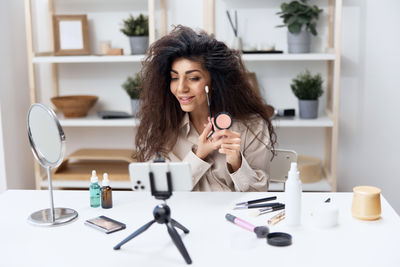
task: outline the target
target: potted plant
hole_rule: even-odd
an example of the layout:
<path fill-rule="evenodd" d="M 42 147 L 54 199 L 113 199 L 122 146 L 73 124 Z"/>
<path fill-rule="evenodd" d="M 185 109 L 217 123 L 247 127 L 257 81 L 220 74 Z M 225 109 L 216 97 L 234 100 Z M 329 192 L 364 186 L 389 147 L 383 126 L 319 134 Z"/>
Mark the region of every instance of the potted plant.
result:
<path fill-rule="evenodd" d="M 316 27 L 316 23 L 319 17 L 319 14 L 324 10 L 317 8 L 319 7 L 315 5 L 311 6 L 306 2 L 309 0 L 301 0 L 299 1 L 293 1 L 289 3 L 282 3 L 280 7 L 281 11 L 277 13 L 283 20 L 284 24 L 276 27 L 287 27 L 288 29 L 287 40 L 288 38 L 288 53 L 310 53 L 310 33 L 315 36 L 317 35 Z"/>
<path fill-rule="evenodd" d="M 119 30 L 130 38 L 131 54 L 145 54 L 148 47 L 149 41 L 148 20 L 148 16 L 143 16 L 145 15 L 141 14 L 135 19 L 131 14 L 128 19 L 123 20 L 123 27 Z"/>
<path fill-rule="evenodd" d="M 291 88 L 296 97 L 299 99 L 299 108 L 300 118 L 305 118 L 309 119 L 318 117 L 318 98 L 323 94 L 322 85 L 323 81 L 320 74 L 312 75 L 310 71 L 306 70 L 305 72 L 297 75 L 292 81 Z"/>
<path fill-rule="evenodd" d="M 126 91 L 129 96 L 131 100 L 132 116 L 136 116 L 140 109 L 139 96 L 140 98 L 141 86 L 140 77 L 138 73 L 133 76 L 128 76 L 125 82 L 121 85 L 124 90 Z"/>

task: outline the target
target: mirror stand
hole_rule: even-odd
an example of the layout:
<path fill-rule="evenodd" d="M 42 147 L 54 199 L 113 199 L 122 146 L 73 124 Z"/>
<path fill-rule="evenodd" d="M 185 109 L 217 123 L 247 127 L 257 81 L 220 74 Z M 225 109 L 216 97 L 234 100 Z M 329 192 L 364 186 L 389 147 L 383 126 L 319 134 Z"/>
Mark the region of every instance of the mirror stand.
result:
<path fill-rule="evenodd" d="M 50 197 L 50 207 L 52 208 L 44 209 L 40 210 L 33 213 L 28 217 L 28 222 L 34 225 L 39 226 L 52 226 L 64 224 L 72 221 L 77 218 L 78 214 L 75 210 L 68 208 L 54 208 L 53 193 L 52 182 L 51 171 L 51 167 L 47 165 L 46 171 L 47 169 L 48 182 Z"/>
<path fill-rule="evenodd" d="M 28 114 L 27 121 L 27 127 L 29 140 L 32 151 L 35 157 L 42 167 L 46 168 L 48 180 L 48 188 L 50 195 L 50 208 L 37 211 L 31 214 L 28 218 L 29 223 L 36 226 L 49 226 L 62 225 L 72 221 L 79 216 L 75 210 L 67 208 L 54 208 L 52 181 L 51 169 L 59 166 L 63 159 L 65 152 L 65 134 L 53 110 L 39 103 L 31 104 Z"/>

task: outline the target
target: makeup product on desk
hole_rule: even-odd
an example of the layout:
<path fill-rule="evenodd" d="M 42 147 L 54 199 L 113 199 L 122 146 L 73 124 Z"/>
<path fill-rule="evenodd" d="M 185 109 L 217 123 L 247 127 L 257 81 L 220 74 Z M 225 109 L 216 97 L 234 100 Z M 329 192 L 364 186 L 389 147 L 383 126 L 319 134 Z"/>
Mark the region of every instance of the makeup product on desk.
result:
<path fill-rule="evenodd" d="M 272 212 L 284 209 L 285 207 L 285 205 L 284 204 L 280 204 L 272 207 L 262 208 L 264 209 L 253 210 L 249 212 L 249 215 L 256 217 L 260 215 L 266 214 Z"/>
<path fill-rule="evenodd" d="M 127 228 L 125 224 L 105 216 L 99 216 L 94 218 L 86 220 L 84 223 L 86 225 L 92 227 L 105 233 L 108 234 Z"/>
<path fill-rule="evenodd" d="M 98 183 L 98 178 L 95 170 L 92 170 L 92 175 L 90 181 L 91 181 L 89 189 L 90 195 L 90 206 L 93 207 L 98 207 L 100 206 L 101 198 L 100 196 L 101 192 L 101 188 L 99 184 Z"/>
<path fill-rule="evenodd" d="M 110 182 L 108 178 L 108 174 L 104 172 L 103 177 L 101 192 L 101 204 L 102 208 L 107 209 L 112 208 L 113 205 L 112 200 L 112 189 L 110 186 Z"/>
<path fill-rule="evenodd" d="M 247 209 L 262 208 L 273 207 L 283 205 L 282 203 L 277 202 L 274 202 L 270 203 L 265 203 L 255 204 L 240 206 L 236 206 L 232 209 Z"/>
<path fill-rule="evenodd" d="M 272 225 L 271 226 L 275 225 L 284 219 L 285 219 L 285 211 L 283 211 L 279 213 L 272 217 L 267 221 L 268 225 Z"/>
<path fill-rule="evenodd" d="M 373 186 L 357 186 L 353 188 L 353 195 L 351 211 L 353 217 L 362 220 L 378 220 L 381 216 L 381 200 L 380 196 L 381 192 L 381 189 Z"/>
<path fill-rule="evenodd" d="M 339 212 L 338 208 L 331 202 L 331 198 L 327 198 L 323 203 L 321 203 L 314 208 L 311 214 L 311 218 L 314 226 L 321 228 L 328 228 L 337 226 L 338 222 Z"/>
<path fill-rule="evenodd" d="M 275 232 L 273 233 L 269 233 L 267 236 L 267 242 L 269 245 L 276 246 L 288 246 L 292 244 L 292 237 L 290 234 L 282 232 Z"/>
<path fill-rule="evenodd" d="M 237 217 L 229 213 L 225 215 L 225 218 L 229 221 L 235 224 L 244 229 L 248 230 L 248 231 L 256 233 L 256 234 L 258 238 L 262 238 L 266 237 L 269 232 L 269 228 L 265 226 L 257 226 L 257 227 L 244 220 Z"/>
<path fill-rule="evenodd" d="M 236 206 L 247 205 L 263 202 L 272 201 L 272 200 L 276 200 L 278 198 L 275 196 L 271 196 L 273 197 L 269 197 L 258 199 L 252 200 L 244 202 L 242 202 L 235 204 Z"/>
<path fill-rule="evenodd" d="M 296 162 L 292 162 L 288 175 L 288 178 L 285 185 L 285 198 L 286 222 L 288 226 L 296 226 L 300 225 L 301 219 L 301 205 L 302 189 L 302 185 L 300 180 Z"/>

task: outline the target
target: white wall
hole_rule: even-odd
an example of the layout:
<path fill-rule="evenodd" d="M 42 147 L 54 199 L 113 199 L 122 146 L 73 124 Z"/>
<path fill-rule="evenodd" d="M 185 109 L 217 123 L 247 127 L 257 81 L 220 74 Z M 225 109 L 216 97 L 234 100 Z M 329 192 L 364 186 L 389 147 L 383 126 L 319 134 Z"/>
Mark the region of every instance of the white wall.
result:
<path fill-rule="evenodd" d="M 3 135 L 2 123 L 2 119 L 1 114 L 2 114 L 1 109 L 1 102 L 0 104 L 0 193 L 6 190 L 7 188 L 6 176 L 6 172 L 5 168 L 6 168 L 4 152 Z"/>
<path fill-rule="evenodd" d="M 1 58 L 0 63 L 1 99 L 1 118 L 2 126 L 3 148 L 0 140 L 0 152 L 4 157 L 0 156 L 0 161 L 5 163 L 6 169 L 2 168 L 1 172 L 6 171 L 6 183 L 8 189 L 19 188 L 34 188 L 33 163 L 33 157 L 29 147 L 26 128 L 26 113 L 29 107 L 29 96 L 26 52 L 25 31 L 24 8 L 23 1 L 0 1 L 0 33 L 2 37 L 0 43 L 0 48 Z M 2 180 L 0 185 L 6 185 Z"/>
<path fill-rule="evenodd" d="M 400 40 L 397 28 L 400 2 L 395 0 L 378 1 L 346 0 L 343 7 L 342 36 L 342 63 L 341 86 L 338 187 L 339 191 L 351 191 L 353 186 L 365 184 L 381 187 L 384 195 L 398 212 L 400 212 L 400 199 L 397 195 L 397 188 L 400 188 L 400 177 L 395 164 L 399 158 L 400 144 L 400 125 L 395 108 L 400 97 L 400 88 L 397 82 L 400 73 L 398 69 Z M 6 158 L 8 188 L 22 188 L 33 187 L 32 154 L 29 150 L 25 127 L 25 115 L 29 105 L 29 96 L 27 78 L 25 38 L 23 10 L 23 1 L 0 1 L 0 33 L 7 37 L 0 42 L 2 59 L 0 63 L 1 99 L 3 126 L 3 134 Z M 251 68 L 256 69 L 265 66 L 254 64 Z M 272 1 L 271 5 L 281 3 L 281 1 Z M 70 133 L 70 137 L 74 139 L 74 133 Z M 128 133 L 125 138 L 130 139 Z M 176 4 L 177 9 L 181 6 Z"/>
<path fill-rule="evenodd" d="M 400 198 L 398 192 L 400 188 L 400 175 L 398 168 L 400 145 L 400 124 L 398 107 L 400 96 L 400 88 L 399 83 L 400 71 L 399 67 L 400 57 L 399 49 L 400 45 L 400 39 L 398 27 L 399 23 L 400 2 L 396 0 L 377 1 L 349 0 L 344 2 L 342 29 L 342 66 L 340 120 L 338 186 L 339 191 L 351 191 L 354 185 L 374 185 L 381 188 L 383 194 L 395 209 L 400 214 Z"/>

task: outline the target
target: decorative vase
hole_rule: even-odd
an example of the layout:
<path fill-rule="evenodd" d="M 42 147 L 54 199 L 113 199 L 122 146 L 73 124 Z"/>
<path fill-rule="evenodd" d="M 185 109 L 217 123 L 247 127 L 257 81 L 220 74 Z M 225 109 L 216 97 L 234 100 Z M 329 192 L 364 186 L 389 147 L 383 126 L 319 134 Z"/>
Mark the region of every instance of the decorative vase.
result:
<path fill-rule="evenodd" d="M 317 118 L 318 116 L 318 99 L 316 100 L 300 100 L 299 98 L 299 108 L 300 118 L 309 119 Z"/>
<path fill-rule="evenodd" d="M 310 38 L 311 40 L 310 32 L 304 29 L 299 32 L 300 33 L 293 34 L 288 31 L 287 37 L 288 43 L 288 53 L 309 53 L 310 51 Z"/>
<path fill-rule="evenodd" d="M 147 36 L 131 36 L 130 39 L 131 54 L 145 54 L 148 47 L 149 41 L 149 37 Z"/>
<path fill-rule="evenodd" d="M 131 106 L 132 112 L 132 116 L 136 117 L 140 109 L 140 101 L 137 99 L 131 99 Z"/>

